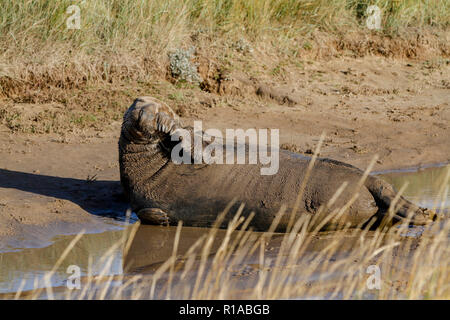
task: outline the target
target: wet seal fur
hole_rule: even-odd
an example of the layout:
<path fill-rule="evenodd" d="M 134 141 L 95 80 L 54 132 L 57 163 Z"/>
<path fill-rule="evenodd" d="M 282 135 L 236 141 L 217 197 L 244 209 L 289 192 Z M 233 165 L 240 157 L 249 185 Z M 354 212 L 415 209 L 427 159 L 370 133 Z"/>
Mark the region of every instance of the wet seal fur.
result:
<path fill-rule="evenodd" d="M 281 218 L 275 231 L 285 231 L 291 220 L 290 216 L 302 182 L 305 176 L 310 159 L 291 152 L 280 150 L 279 172 L 270 176 L 260 175 L 261 164 L 175 164 L 171 159 L 171 151 L 179 141 L 171 141 L 171 137 L 177 129 L 183 128 L 194 132 L 192 128 L 183 126 L 178 117 L 169 106 L 153 97 L 140 97 L 135 100 L 124 115 L 119 144 L 120 177 L 123 188 L 133 210 L 144 224 L 175 225 L 182 219 L 184 226 L 196 226 L 207 227 L 212 225 L 218 216 L 231 201 L 237 200 L 223 221 L 222 228 L 226 226 L 241 203 L 246 203 L 242 215 L 246 217 L 252 212 L 256 213 L 249 225 L 254 229 L 262 231 L 268 230 L 281 206 L 288 205 L 286 212 Z M 377 220 L 375 227 L 388 213 L 388 209 L 397 194 L 390 184 L 374 176 L 368 176 L 361 187 L 357 190 L 358 183 L 363 175 L 363 171 L 345 163 L 329 159 L 319 159 L 315 162 L 294 220 L 306 214 L 310 215 L 315 225 L 319 225 L 329 215 L 345 205 L 358 190 L 358 197 L 339 218 L 331 217 L 320 229 L 329 230 L 340 228 L 345 225 L 352 227 L 362 227 Z M 410 216 L 412 224 L 422 225 L 432 221 L 433 213 L 429 210 L 421 208 L 400 197 L 390 223 L 405 221 Z M 319 210 L 320 206 L 325 206 L 344 182 L 348 183 L 345 189 L 327 210 Z"/>

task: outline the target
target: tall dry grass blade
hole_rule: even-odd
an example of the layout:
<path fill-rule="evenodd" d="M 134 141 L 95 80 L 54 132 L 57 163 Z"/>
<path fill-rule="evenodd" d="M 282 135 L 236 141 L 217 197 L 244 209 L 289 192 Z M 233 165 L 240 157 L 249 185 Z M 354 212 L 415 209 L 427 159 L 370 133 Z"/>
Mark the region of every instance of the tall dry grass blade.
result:
<path fill-rule="evenodd" d="M 92 271 L 93 265 L 93 260 L 92 255 L 89 255 L 88 260 L 87 280 L 87 284 L 85 284 L 79 296 L 78 300 L 82 300 L 86 295 L 88 291 L 92 284 L 93 278 L 92 280 L 93 274 L 93 269 Z"/>
<path fill-rule="evenodd" d="M 222 222 L 229 211 L 235 202 L 237 200 L 232 200 L 227 206 L 224 211 L 221 212 L 214 223 L 214 224 L 206 239 L 206 242 L 201 255 L 201 261 L 197 275 L 197 278 L 195 282 L 193 291 L 192 295 L 195 297 L 198 293 L 200 285 L 206 265 L 207 261 L 207 256 L 208 256 L 216 234 L 218 229 L 222 223 Z"/>
<path fill-rule="evenodd" d="M 300 204 L 302 198 L 308 181 L 311 174 L 312 170 L 321 148 L 323 141 L 325 137 L 325 132 L 323 132 L 320 137 L 317 145 L 315 149 L 312 157 L 308 164 L 308 166 L 305 175 L 301 184 L 292 210 L 289 219 L 286 232 L 289 232 L 294 222 L 295 218 L 295 216 L 299 208 Z"/>
<path fill-rule="evenodd" d="M 18 300 L 20 297 L 23 289 L 26 283 L 26 277 L 24 277 L 21 281 L 21 282 L 14 296 L 14 300 Z"/>
<path fill-rule="evenodd" d="M 179 221 L 177 227 L 174 242 L 172 253 L 172 256 L 175 261 L 177 257 L 177 256 L 179 240 L 180 240 L 180 235 L 182 227 L 182 221 Z M 168 283 L 167 284 L 167 291 L 166 300 L 169 300 L 171 297 L 171 290 L 173 277 L 174 269 L 174 265 L 173 263 L 170 267 Z"/>

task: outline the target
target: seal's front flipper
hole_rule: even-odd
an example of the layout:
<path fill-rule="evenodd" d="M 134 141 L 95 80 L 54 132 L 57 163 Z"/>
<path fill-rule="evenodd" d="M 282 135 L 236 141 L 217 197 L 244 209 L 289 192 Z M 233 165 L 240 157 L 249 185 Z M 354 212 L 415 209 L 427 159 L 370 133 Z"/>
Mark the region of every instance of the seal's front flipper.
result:
<path fill-rule="evenodd" d="M 138 218 L 140 219 L 143 224 L 161 225 L 165 225 L 168 226 L 169 224 L 169 218 L 167 214 L 165 212 L 158 208 L 146 208 L 139 210 L 137 213 Z"/>

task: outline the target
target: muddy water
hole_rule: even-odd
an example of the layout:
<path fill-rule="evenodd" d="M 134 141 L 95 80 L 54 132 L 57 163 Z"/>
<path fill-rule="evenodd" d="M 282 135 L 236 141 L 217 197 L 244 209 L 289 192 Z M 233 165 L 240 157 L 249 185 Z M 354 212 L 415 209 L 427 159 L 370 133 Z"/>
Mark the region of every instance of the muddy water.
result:
<path fill-rule="evenodd" d="M 35 281 L 39 281 L 37 286 L 41 288 L 43 281 L 43 277 L 45 273 L 51 270 L 75 236 L 63 235 L 55 238 L 50 246 L 42 248 L 26 248 L 16 251 L 0 253 L 0 293 L 17 291 L 21 286 L 23 290 L 28 290 L 36 287 Z M 82 274 L 87 274 L 90 268 L 95 275 L 100 272 L 101 266 L 96 264 L 110 247 L 119 240 L 123 232 L 123 227 L 121 230 L 111 231 L 93 234 L 85 234 L 71 251 L 52 278 L 52 283 L 56 286 L 63 285 L 70 274 L 66 272 L 70 265 L 76 265 L 80 267 Z M 113 253 L 114 258 L 111 266 L 110 273 L 117 274 L 122 273 L 121 250 L 117 249 Z"/>
<path fill-rule="evenodd" d="M 43 275 L 51 269 L 68 245 L 75 236 L 58 236 L 49 247 L 41 248 L 19 248 L 15 251 L 0 253 L 0 293 L 9 293 L 17 291 L 20 287 L 24 291 L 43 286 Z M 126 257 L 123 256 L 122 247 L 116 249 L 109 255 L 112 259 L 107 275 L 134 274 L 152 274 L 171 254 L 176 228 L 172 228 L 152 226 L 140 226 L 133 241 Z M 81 276 L 86 276 L 89 272 L 95 275 L 100 273 L 105 262 L 100 260 L 109 248 L 120 240 L 125 230 L 122 224 L 117 230 L 100 233 L 84 235 L 72 250 L 56 271 L 51 281 L 53 287 L 64 287 L 69 276 L 68 267 L 74 264 L 80 268 Z M 394 185 L 397 190 L 401 188 L 405 182 L 409 183 L 404 193 L 405 197 L 423 206 L 431 208 L 437 203 L 443 203 L 444 212 L 450 209 L 450 194 L 442 198 L 442 183 L 449 166 L 428 169 L 412 172 L 388 172 L 381 176 Z M 178 252 L 183 255 L 202 235 L 209 233 L 209 229 L 183 227 Z M 312 251 L 320 250 L 333 239 L 333 233 L 325 233 L 314 241 Z M 219 241 L 225 236 L 225 230 L 219 230 L 217 237 L 218 241 L 212 244 L 211 253 L 218 249 Z M 274 253 L 279 246 L 281 236 L 275 236 L 271 245 Z M 253 269 L 257 268 L 257 264 L 250 261 L 248 267 L 250 277 Z M 349 238 L 348 246 L 341 248 L 344 253 L 352 248 L 352 242 Z"/>
<path fill-rule="evenodd" d="M 444 180 L 450 169 L 450 165 L 440 167 L 430 168 L 416 171 L 402 170 L 389 172 L 382 174 L 383 179 L 384 179 L 390 183 L 398 190 L 407 182 L 407 186 L 403 194 L 407 199 L 423 207 L 430 208 L 434 208 L 448 212 L 450 208 L 450 194 L 445 195 L 443 194 Z M 446 185 L 450 190 L 450 179 Z"/>

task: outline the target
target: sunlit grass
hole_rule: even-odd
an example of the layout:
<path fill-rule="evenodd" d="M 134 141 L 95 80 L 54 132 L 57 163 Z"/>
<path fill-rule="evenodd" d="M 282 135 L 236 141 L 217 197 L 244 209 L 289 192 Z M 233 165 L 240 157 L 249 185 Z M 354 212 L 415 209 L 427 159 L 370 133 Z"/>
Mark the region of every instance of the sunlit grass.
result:
<path fill-rule="evenodd" d="M 0 78 L 17 80 L 16 86 L 25 81 L 46 81 L 58 86 L 73 87 L 88 81 L 135 79 L 148 82 L 148 69 L 154 70 L 165 61 L 168 52 L 181 46 L 192 45 L 193 38 L 207 40 L 213 44 L 246 38 L 255 44 L 263 44 L 268 47 L 275 45 L 291 51 L 298 47 L 298 37 L 310 37 L 316 30 L 339 36 L 350 31 L 372 32 L 366 28 L 366 10 L 369 4 L 377 4 L 382 11 L 382 27 L 379 34 L 395 34 L 406 28 L 419 29 L 429 27 L 447 30 L 450 23 L 450 5 L 448 1 L 416 0 L 400 1 L 380 0 L 376 1 L 356 0 L 339 0 L 335 1 L 317 0 L 308 1 L 280 0 L 149 0 L 115 0 L 83 1 L 76 4 L 80 9 L 80 29 L 67 29 L 66 23 L 71 15 L 66 9 L 75 3 L 70 0 L 55 1 L 47 0 L 19 0 L 15 1 L 1 0 L 0 5 L 0 56 L 4 62 L 0 64 Z M 311 41 L 316 41 L 313 37 L 300 46 L 311 48 Z"/>
<path fill-rule="evenodd" d="M 318 0 L 307 1 L 279 0 L 274 1 L 266 0 L 157 0 L 143 1 L 139 0 L 83 1 L 78 4 L 81 10 L 81 32 L 66 32 L 67 8 L 75 3 L 69 0 L 56 1 L 42 0 L 32 1 L 0 1 L 0 10 L 1 14 L 0 29 L 3 41 L 13 39 L 18 43 L 33 40 L 46 41 L 71 40 L 85 47 L 96 46 L 100 44 L 112 44 L 119 47 L 126 43 L 148 40 L 153 44 L 165 45 L 193 31 L 214 32 L 224 32 L 237 31 L 258 35 L 273 29 L 283 29 L 287 27 L 296 30 L 310 31 L 315 28 L 331 31 L 350 26 L 365 25 L 361 22 L 366 16 L 366 10 L 369 5 L 377 5 L 382 9 L 384 30 L 402 27 L 422 27 L 428 25 L 447 27 L 450 22 L 450 5 L 447 1 L 421 0 L 394 1 L 386 0 L 371 1 L 361 0 L 338 0 L 334 1 Z"/>

